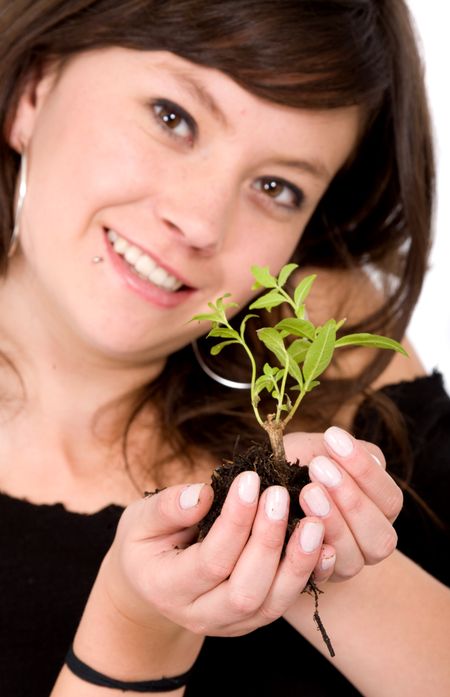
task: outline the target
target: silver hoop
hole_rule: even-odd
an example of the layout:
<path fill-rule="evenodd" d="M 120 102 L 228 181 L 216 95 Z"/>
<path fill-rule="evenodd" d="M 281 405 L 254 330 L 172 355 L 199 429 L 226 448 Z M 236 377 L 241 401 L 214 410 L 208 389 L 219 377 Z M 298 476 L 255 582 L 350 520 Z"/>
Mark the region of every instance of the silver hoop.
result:
<path fill-rule="evenodd" d="M 251 383 L 234 381 L 221 376 L 212 370 L 205 362 L 198 348 L 197 340 L 193 340 L 191 344 L 193 352 L 202 370 L 212 379 L 216 382 L 226 387 L 233 389 L 245 389 L 249 390 L 251 387 Z"/>
<path fill-rule="evenodd" d="M 22 153 L 19 177 L 19 185 L 17 202 L 16 204 L 14 218 L 14 226 L 8 251 L 8 258 L 11 258 L 17 250 L 19 239 L 20 220 L 27 191 L 27 159 L 25 151 Z"/>

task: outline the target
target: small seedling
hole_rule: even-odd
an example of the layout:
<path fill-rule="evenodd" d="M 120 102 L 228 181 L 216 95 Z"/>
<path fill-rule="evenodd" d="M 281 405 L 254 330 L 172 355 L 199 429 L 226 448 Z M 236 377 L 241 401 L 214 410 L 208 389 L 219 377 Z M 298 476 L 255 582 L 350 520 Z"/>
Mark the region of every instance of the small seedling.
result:
<path fill-rule="evenodd" d="M 273 326 L 257 329 L 257 337 L 274 356 L 273 363 L 265 363 L 259 373 L 255 359 L 245 337 L 247 322 L 252 318 L 258 318 L 259 314 L 251 313 L 246 315 L 236 331 L 227 320 L 227 310 L 235 309 L 239 306 L 228 299 L 231 294 L 226 294 L 210 305 L 211 312 L 196 315 L 193 320 L 208 321 L 213 325 L 207 337 L 222 339 L 211 348 L 211 354 L 216 355 L 229 345 L 239 344 L 247 354 L 251 368 L 250 397 L 256 420 L 267 433 L 270 441 L 272 454 L 268 455 L 266 447 L 253 446 L 245 453 L 235 453 L 233 462 L 226 462 L 214 471 L 212 481 L 215 497 L 211 509 L 199 525 L 199 539 L 203 539 L 218 516 L 230 485 L 239 472 L 252 468 L 259 473 L 262 491 L 273 484 L 280 484 L 288 490 L 290 501 L 289 515 L 285 543 L 300 519 L 304 514 L 300 507 L 298 497 L 300 489 L 309 482 L 308 467 L 287 463 L 283 443 L 283 433 L 288 423 L 292 420 L 305 396 L 321 384 L 319 378 L 330 365 L 335 350 L 342 347 L 361 346 L 394 350 L 407 355 L 402 346 L 396 341 L 383 336 L 366 333 L 355 333 L 337 337 L 337 332 L 344 326 L 345 320 L 328 319 L 323 325 L 315 326 L 307 317 L 305 303 L 317 275 L 309 275 L 300 282 L 291 296 L 285 289 L 286 282 L 298 266 L 291 263 L 283 267 L 277 277 L 273 276 L 267 267 L 253 266 L 251 270 L 255 280 L 252 290 L 267 289 L 250 305 L 249 310 L 271 310 L 276 306 L 286 305 L 290 315 Z M 311 576 L 304 590 L 315 597 L 314 619 L 331 656 L 336 655 L 318 612 L 318 597 L 321 592 Z M 266 391 L 273 400 L 273 410 L 266 414 L 260 412 L 261 395 Z"/>
<path fill-rule="evenodd" d="M 267 267 L 252 266 L 251 270 L 255 280 L 252 290 L 264 288 L 268 291 L 257 298 L 250 306 L 250 310 L 270 310 L 284 304 L 289 307 L 291 316 L 283 319 L 274 326 L 257 329 L 258 338 L 274 356 L 274 364 L 265 363 L 260 375 L 251 350 L 245 339 L 245 332 L 248 319 L 260 316 L 252 313 L 245 316 L 238 331 L 231 326 L 226 315 L 227 310 L 239 307 L 236 303 L 229 301 L 230 294 L 226 294 L 213 303 L 208 304 L 213 312 L 195 315 L 193 319 L 210 321 L 213 326 L 207 337 L 224 339 L 212 347 L 211 354 L 216 355 L 231 344 L 240 344 L 246 353 L 251 364 L 251 402 L 257 422 L 268 433 L 275 461 L 280 462 L 286 460 L 283 444 L 283 432 L 296 413 L 304 397 L 320 384 L 319 377 L 329 366 L 335 350 L 342 347 L 359 346 L 394 350 L 407 355 L 400 343 L 384 336 L 367 333 L 350 334 L 337 338 L 337 333 L 346 320 L 329 319 L 322 325 L 316 326 L 307 318 L 305 304 L 316 275 L 309 275 L 300 282 L 291 296 L 285 289 L 286 282 L 299 265 L 291 263 L 284 266 L 276 278 Z M 274 400 L 273 412 L 263 415 L 259 411 L 260 396 L 266 390 Z"/>

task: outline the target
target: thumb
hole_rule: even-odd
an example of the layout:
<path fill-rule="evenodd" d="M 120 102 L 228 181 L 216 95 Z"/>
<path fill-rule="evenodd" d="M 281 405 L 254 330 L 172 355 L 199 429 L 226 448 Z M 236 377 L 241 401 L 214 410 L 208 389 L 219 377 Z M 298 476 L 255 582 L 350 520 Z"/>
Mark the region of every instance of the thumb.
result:
<path fill-rule="evenodd" d="M 125 509 L 119 524 L 122 532 L 128 532 L 134 540 L 139 541 L 172 534 L 196 524 L 206 515 L 212 503 L 214 495 L 211 485 L 204 483 L 194 483 L 169 487 L 133 503 Z"/>

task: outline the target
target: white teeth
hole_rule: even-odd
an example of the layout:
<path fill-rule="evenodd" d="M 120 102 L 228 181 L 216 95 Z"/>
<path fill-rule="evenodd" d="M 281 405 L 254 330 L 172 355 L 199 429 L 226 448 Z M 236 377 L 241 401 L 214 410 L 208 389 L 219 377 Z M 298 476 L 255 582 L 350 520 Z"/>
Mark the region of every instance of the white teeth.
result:
<path fill-rule="evenodd" d="M 149 272 L 148 276 L 150 281 L 157 285 L 162 285 L 166 284 L 169 278 L 169 274 L 163 269 L 157 266 L 153 271 Z"/>
<path fill-rule="evenodd" d="M 111 242 L 115 252 L 123 257 L 135 270 L 139 274 L 155 285 L 168 291 L 175 292 L 184 285 L 176 278 L 157 265 L 155 261 L 136 246 L 132 245 L 122 238 L 113 230 L 109 230 L 107 233 L 108 240 Z"/>
<path fill-rule="evenodd" d="M 154 261 L 149 257 L 145 254 L 142 254 L 138 259 L 136 263 L 133 265 L 136 270 L 137 271 L 144 276 L 148 276 L 155 268 L 156 270 L 156 265 Z"/>
<path fill-rule="evenodd" d="M 123 255 L 128 247 L 128 243 L 122 238 L 117 238 L 113 245 L 115 252 L 121 255 Z"/>
<path fill-rule="evenodd" d="M 129 246 L 125 251 L 124 257 L 129 264 L 134 265 L 142 254 L 141 250 L 138 247 L 134 246 Z"/>

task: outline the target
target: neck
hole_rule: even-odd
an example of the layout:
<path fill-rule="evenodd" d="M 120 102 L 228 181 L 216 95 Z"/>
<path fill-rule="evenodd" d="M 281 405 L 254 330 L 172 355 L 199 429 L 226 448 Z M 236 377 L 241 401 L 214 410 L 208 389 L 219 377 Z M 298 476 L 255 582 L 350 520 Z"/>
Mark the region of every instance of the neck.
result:
<path fill-rule="evenodd" d="M 18 456 L 23 467 L 14 467 L 14 477 L 29 478 L 31 473 L 42 482 L 65 480 L 65 486 L 73 488 L 75 482 L 97 486 L 96 480 L 117 471 L 123 473 L 122 438 L 131 415 L 144 389 L 159 373 L 164 365 L 162 359 L 148 362 L 108 356 L 87 345 L 42 308 L 37 297 L 32 299 L 19 289 L 12 279 L 7 279 L 0 291 L 0 314 L 2 321 L 0 332 L 0 350 L 3 357 L 0 366 L 1 409 L 5 418 L 0 433 L 0 446 L 3 450 L 2 463 L 8 462 L 10 454 L 17 451 L 13 444 L 23 443 Z M 151 452 L 149 439 L 155 441 L 156 431 L 147 412 L 140 422 L 145 418 L 145 452 Z M 134 431 L 136 446 L 143 448 L 142 428 Z"/>

